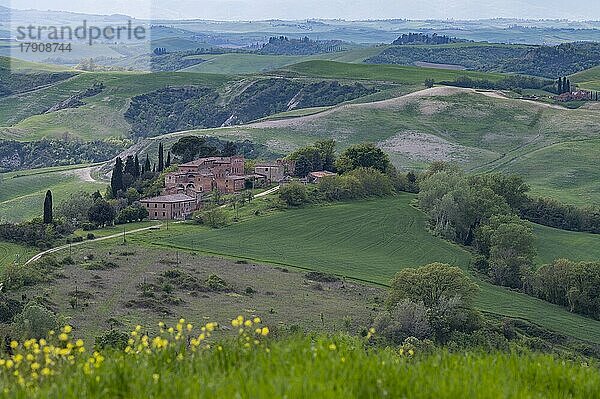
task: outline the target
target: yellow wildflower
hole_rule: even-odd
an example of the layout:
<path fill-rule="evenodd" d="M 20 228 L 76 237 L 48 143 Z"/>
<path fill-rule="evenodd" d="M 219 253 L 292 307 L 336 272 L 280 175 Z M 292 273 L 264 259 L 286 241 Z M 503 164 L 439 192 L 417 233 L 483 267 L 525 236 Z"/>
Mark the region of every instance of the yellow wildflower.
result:
<path fill-rule="evenodd" d="M 265 326 L 265 327 L 262 328 L 261 333 L 262 336 L 267 336 L 269 333 L 269 328 Z"/>
<path fill-rule="evenodd" d="M 11 341 L 10 346 L 12 349 L 16 349 L 18 346 L 19 345 L 17 341 Z"/>

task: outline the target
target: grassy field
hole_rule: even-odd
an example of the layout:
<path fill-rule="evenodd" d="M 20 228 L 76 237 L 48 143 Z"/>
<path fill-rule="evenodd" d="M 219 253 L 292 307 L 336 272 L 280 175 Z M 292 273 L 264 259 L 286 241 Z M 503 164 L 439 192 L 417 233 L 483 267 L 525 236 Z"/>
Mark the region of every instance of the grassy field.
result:
<path fill-rule="evenodd" d="M 75 263 L 61 269 L 62 277 L 36 286 L 23 288 L 15 294 L 35 298 L 41 290 L 46 296 L 80 333 L 83 338 L 92 338 L 116 325 L 121 329 L 131 329 L 140 323 L 152 328 L 160 321 L 175 323 L 182 315 L 192 320 L 215 320 L 222 322 L 234 314 L 258 314 L 272 326 L 292 326 L 313 331 L 344 331 L 357 333 L 371 322 L 381 305 L 377 298 L 383 298 L 386 292 L 380 287 L 373 287 L 351 281 L 326 283 L 307 280 L 305 272 L 248 263 L 202 255 L 189 251 L 154 248 L 134 243 L 133 236 L 128 236 L 126 246 L 120 238 L 95 242 L 87 242 L 56 254 L 58 260 L 70 255 Z M 229 287 L 223 291 L 207 289 L 204 283 L 212 275 L 218 275 Z M 83 299 L 75 310 L 69 302 L 76 288 Z M 181 279 L 163 278 L 167 271 L 176 271 L 185 277 Z M 147 234 L 169 234 L 174 231 L 170 226 L 169 231 L 162 227 L 160 232 L 152 231 Z M 109 262 L 112 266 L 104 269 L 93 266 L 99 262 Z"/>
<path fill-rule="evenodd" d="M 45 193 L 48 189 L 52 191 L 54 204 L 58 204 L 73 193 L 80 191 L 92 192 L 98 190 L 104 190 L 107 184 L 105 183 L 83 181 L 77 173 L 81 166 L 63 167 L 38 169 L 0 174 L 0 220 L 9 221 L 18 221 L 37 217 L 41 217 Z"/>
<path fill-rule="evenodd" d="M 437 261 L 452 264 L 468 270 L 471 255 L 459 247 L 432 236 L 425 228 L 425 215 L 409 205 L 411 194 L 389 199 L 332 205 L 326 207 L 308 208 L 255 218 L 220 230 L 212 230 L 192 225 L 177 225 L 166 231 L 141 233 L 131 238 L 132 243 L 140 245 L 151 245 L 245 259 L 254 262 L 262 262 L 337 274 L 379 284 L 387 284 L 392 276 L 402 268 L 418 266 Z M 476 302 L 482 310 L 496 314 L 526 319 L 549 329 L 585 340 L 600 343 L 600 322 L 570 313 L 565 309 L 531 297 L 478 281 L 482 290 Z M 583 245 L 571 250 L 583 254 L 590 239 Z M 555 249 L 556 257 L 573 256 L 573 252 L 561 254 Z M 554 240 L 558 241 L 563 238 L 559 235 Z"/>
<path fill-rule="evenodd" d="M 272 71 L 278 69 L 294 64 L 311 60 L 327 60 L 351 63 L 361 63 L 366 59 L 375 55 L 383 51 L 384 47 L 370 47 L 368 48 L 359 48 L 341 52 L 303 56 L 260 55 L 254 54 L 235 54 L 205 55 L 193 56 L 190 58 L 200 58 L 207 61 L 200 64 L 185 69 L 185 71 L 190 72 L 225 74 L 246 74 Z"/>
<path fill-rule="evenodd" d="M 536 244 L 538 252 L 537 260 L 538 264 L 546 264 L 560 258 L 566 258 L 578 261 L 600 261 L 600 235 L 566 231 L 538 225 L 533 225 L 537 243 Z"/>
<path fill-rule="evenodd" d="M 295 73 L 305 76 L 328 78 L 342 78 L 360 80 L 368 80 L 385 81 L 409 84 L 421 84 L 428 78 L 433 78 L 436 82 L 454 80 L 458 77 L 463 76 L 467 76 L 476 79 L 487 79 L 493 81 L 501 80 L 505 75 L 494 73 L 489 73 L 470 71 L 455 71 L 444 69 L 426 68 L 406 66 L 384 65 L 350 64 L 339 62 L 323 60 L 316 61 L 308 61 L 289 66 L 282 69 L 284 71 Z"/>
<path fill-rule="evenodd" d="M 439 349 L 428 355 L 413 351 L 403 354 L 388 348 L 365 348 L 365 340 L 340 334 L 287 337 L 276 341 L 255 333 L 256 342 L 245 349 L 243 342 L 222 339 L 222 332 L 216 331 L 208 341 L 213 344 L 189 347 L 165 333 L 167 348 L 158 348 L 152 343 L 147 352 L 127 354 L 123 351 L 107 350 L 90 358 L 90 353 L 74 354 L 72 363 L 59 354 L 50 356 L 58 359 L 47 369 L 53 373 L 38 380 L 31 377 L 30 365 L 39 359 L 31 350 L 17 349 L 25 360 L 18 365 L 23 385 L 11 370 L 0 369 L 0 383 L 6 387 L 0 397 L 11 398 L 101 398 L 111 396 L 146 398 L 206 398 L 210 397 L 233 398 L 372 398 L 389 396 L 419 399 L 449 399 L 470 397 L 482 399 L 503 398 L 569 398 L 586 399 L 595 398 L 600 386 L 600 374 L 595 366 L 573 361 L 564 361 L 551 356 L 527 352 L 499 353 L 468 352 L 464 353 L 451 353 Z M 185 336 L 196 337 L 200 329 L 194 326 Z M 133 342 L 138 342 L 140 337 L 134 337 Z"/>
<path fill-rule="evenodd" d="M 570 81 L 577 84 L 579 86 L 584 89 L 591 90 L 600 90 L 600 67 L 594 67 L 575 74 L 570 76 Z"/>
<path fill-rule="evenodd" d="M 13 264 L 16 260 L 20 263 L 24 262 L 32 256 L 39 252 L 37 249 L 23 246 L 21 245 L 5 242 L 0 241 L 0 272 L 8 265 Z"/>
<path fill-rule="evenodd" d="M 514 173 L 521 175 L 526 179 L 532 188 L 532 194 L 551 197 L 570 203 L 581 205 L 591 205 L 600 201 L 600 171 L 597 164 L 600 154 L 600 140 L 575 141 L 553 144 L 527 153 L 499 168 L 500 171 Z"/>

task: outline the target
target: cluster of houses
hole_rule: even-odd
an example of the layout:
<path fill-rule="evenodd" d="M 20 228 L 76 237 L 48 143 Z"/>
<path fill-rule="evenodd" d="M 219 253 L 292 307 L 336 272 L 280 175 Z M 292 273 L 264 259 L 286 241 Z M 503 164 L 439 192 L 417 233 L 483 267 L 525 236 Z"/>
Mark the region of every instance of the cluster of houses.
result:
<path fill-rule="evenodd" d="M 260 163 L 255 165 L 253 173 L 246 175 L 244 165 L 245 161 L 243 156 L 233 156 L 229 157 L 215 157 L 203 158 L 179 165 L 177 170 L 165 176 L 165 187 L 161 196 L 142 199 L 141 203 L 148 210 L 150 220 L 183 220 L 187 218 L 195 211 L 201 208 L 207 194 L 216 191 L 223 194 L 229 194 L 239 192 L 247 188 L 257 187 L 273 184 L 285 184 L 291 181 L 290 173 L 295 169 L 295 162 L 287 160 L 281 160 L 271 163 Z M 334 173 L 325 171 L 321 172 L 313 172 L 303 181 L 307 183 L 315 183 L 325 176 L 334 175 Z"/>
<path fill-rule="evenodd" d="M 572 91 L 563 93 L 557 96 L 555 96 L 555 100 L 560 102 L 579 101 L 598 101 L 598 93 L 594 94 L 592 91 L 580 90 Z"/>

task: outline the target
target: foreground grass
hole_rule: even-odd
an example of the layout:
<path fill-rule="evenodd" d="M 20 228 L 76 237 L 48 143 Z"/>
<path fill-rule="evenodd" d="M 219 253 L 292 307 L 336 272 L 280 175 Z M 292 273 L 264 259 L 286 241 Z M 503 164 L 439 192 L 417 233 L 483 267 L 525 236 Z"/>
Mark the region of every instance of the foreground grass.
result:
<path fill-rule="evenodd" d="M 103 397 L 146 398 L 180 397 L 263 398 L 285 397 L 302 398 L 402 397 L 419 398 L 595 398 L 600 390 L 600 374 L 596 366 L 560 360 L 548 355 L 528 353 L 450 353 L 444 350 L 437 350 L 430 354 L 420 353 L 418 349 L 369 348 L 366 341 L 344 335 L 283 338 L 279 340 L 268 340 L 269 331 L 251 322 L 239 339 L 228 338 L 222 341 L 212 341 L 206 328 L 200 335 L 196 332 L 187 333 L 186 324 L 180 324 L 170 333 L 157 340 L 141 334 L 141 328 L 134 332 L 125 351 L 110 350 L 92 353 L 85 349 L 83 342 L 71 342 L 67 335 L 56 347 L 29 341 L 29 349 L 17 348 L 15 355 L 0 362 L 0 395 L 7 398 L 99 398 Z M 51 346 L 53 354 L 35 355 L 36 345 L 39 352 L 44 353 L 44 347 Z M 52 359 L 50 365 L 39 365 L 39 356 Z M 193 337 L 186 346 L 188 335 Z"/>

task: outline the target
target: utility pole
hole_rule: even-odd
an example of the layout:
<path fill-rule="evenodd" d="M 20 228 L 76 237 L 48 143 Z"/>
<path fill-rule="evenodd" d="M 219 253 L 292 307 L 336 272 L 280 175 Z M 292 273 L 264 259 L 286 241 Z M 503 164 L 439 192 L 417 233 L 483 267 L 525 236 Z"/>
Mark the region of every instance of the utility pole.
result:
<path fill-rule="evenodd" d="M 125 223 L 123 226 L 123 245 L 126 245 L 126 229 L 125 225 L 126 227 Z"/>

